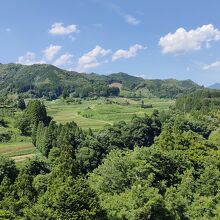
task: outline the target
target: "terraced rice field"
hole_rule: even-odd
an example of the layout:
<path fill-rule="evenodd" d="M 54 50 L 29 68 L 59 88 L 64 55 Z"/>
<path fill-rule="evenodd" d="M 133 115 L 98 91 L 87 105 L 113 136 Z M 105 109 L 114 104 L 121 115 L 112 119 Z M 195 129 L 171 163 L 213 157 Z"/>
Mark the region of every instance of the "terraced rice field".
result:
<path fill-rule="evenodd" d="M 135 100 L 124 98 L 110 98 L 108 99 L 102 98 L 95 100 L 81 100 L 81 102 L 68 103 L 64 100 L 60 99 L 52 101 L 46 101 L 44 102 L 47 108 L 48 114 L 54 118 L 52 119 L 60 123 L 64 123 L 74 121 L 83 129 L 90 129 L 97 130 L 101 129 L 104 125 L 111 125 L 119 121 L 123 120 L 129 122 L 134 115 L 143 116 L 146 114 L 151 114 L 154 109 L 163 110 L 167 110 L 170 106 L 174 104 L 174 100 L 164 99 L 149 99 Z M 8 143 L 0 143 L 0 155 L 4 155 L 12 158 L 17 162 L 22 162 L 25 158 L 30 158 L 36 154 L 37 154 L 37 151 L 31 143 L 30 137 L 19 136 L 19 131 L 13 127 L 13 122 L 8 119 L 9 123 L 9 127 L 7 129 L 11 130 L 17 134 L 17 141 L 12 142 Z M 152 104 L 153 108 L 141 108 L 141 101 L 143 100 L 145 104 Z"/>
<path fill-rule="evenodd" d="M 106 101 L 105 99 L 91 100 L 83 100 L 81 104 L 75 103 L 71 103 L 69 104 L 62 100 L 47 101 L 45 104 L 47 107 L 48 114 L 52 116 L 54 120 L 60 123 L 64 123 L 72 121 L 75 121 L 78 125 L 84 129 L 91 128 L 96 130 L 101 128 L 105 125 L 112 124 L 121 120 L 127 121 L 127 122 L 131 120 L 132 116 L 136 115 L 140 116 L 144 116 L 144 114 L 151 114 L 154 109 L 163 110 L 167 110 L 170 106 L 174 104 L 174 100 L 162 99 L 143 99 L 144 103 L 148 103 L 153 105 L 153 108 L 146 108 L 148 109 L 141 108 L 141 101 L 136 101 L 131 99 L 123 98 L 111 98 Z"/>

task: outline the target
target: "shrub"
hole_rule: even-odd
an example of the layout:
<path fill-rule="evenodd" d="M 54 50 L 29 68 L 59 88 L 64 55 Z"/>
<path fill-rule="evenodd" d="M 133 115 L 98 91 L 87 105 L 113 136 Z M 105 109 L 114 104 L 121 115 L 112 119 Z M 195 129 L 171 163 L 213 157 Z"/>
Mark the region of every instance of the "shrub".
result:
<path fill-rule="evenodd" d="M 10 141 L 12 137 L 12 133 L 8 131 L 4 132 L 1 132 L 0 135 L 0 142 L 6 142 Z"/>

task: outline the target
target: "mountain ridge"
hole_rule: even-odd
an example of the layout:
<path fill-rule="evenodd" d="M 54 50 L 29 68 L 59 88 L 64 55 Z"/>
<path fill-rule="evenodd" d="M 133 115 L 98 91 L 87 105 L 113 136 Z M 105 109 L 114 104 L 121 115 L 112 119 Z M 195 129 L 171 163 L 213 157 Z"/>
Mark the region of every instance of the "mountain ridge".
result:
<path fill-rule="evenodd" d="M 97 95 L 102 96 L 114 95 L 118 92 L 109 86 L 111 83 L 121 83 L 122 85 L 121 94 L 132 96 L 150 96 L 174 98 L 179 94 L 191 89 L 198 89 L 202 87 L 191 80 L 161 79 L 144 79 L 140 77 L 130 75 L 122 72 L 114 73 L 107 75 L 100 75 L 96 73 L 81 73 L 74 71 L 68 71 L 49 64 L 37 64 L 29 65 L 15 64 L 9 63 L 11 64 L 0 64 L 0 92 L 9 92 L 23 94 L 27 96 L 45 97 L 56 98 L 65 93 L 68 97 L 71 93 L 75 97 L 84 97 Z"/>

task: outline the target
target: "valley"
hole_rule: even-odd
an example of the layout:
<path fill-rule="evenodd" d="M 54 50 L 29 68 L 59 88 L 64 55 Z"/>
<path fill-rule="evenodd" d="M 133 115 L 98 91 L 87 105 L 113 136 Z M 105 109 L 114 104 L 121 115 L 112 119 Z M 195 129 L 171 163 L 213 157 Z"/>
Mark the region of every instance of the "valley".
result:
<path fill-rule="evenodd" d="M 205 88 L 196 84 L 190 80 L 179 81 L 174 79 L 160 80 L 147 80 L 122 73 L 113 73 L 108 76 L 93 74 L 83 74 L 59 69 L 51 65 L 37 65 L 25 66 L 14 64 L 0 66 L 1 81 L 0 88 L 0 218 L 7 219 L 34 219 L 58 219 L 144 219 L 139 217 L 147 214 L 141 210 L 147 205 L 149 219 L 184 219 L 182 215 L 189 215 L 191 219 L 201 219 L 195 218 L 195 203 L 198 208 L 196 216 L 204 216 L 203 209 L 210 210 L 218 215 L 218 186 L 220 178 L 219 163 L 220 159 L 219 155 L 220 143 L 219 135 L 220 119 L 220 90 Z M 80 208 L 74 207 L 80 204 Z"/>
<path fill-rule="evenodd" d="M 76 122 L 79 127 L 87 131 L 90 127 L 93 131 L 97 131 L 105 126 L 109 125 L 113 125 L 119 121 L 124 121 L 129 122 L 134 115 L 140 116 L 144 117 L 144 114 L 150 114 L 156 109 L 160 111 L 166 111 L 170 107 L 174 105 L 175 100 L 154 98 L 149 99 L 147 98 L 139 99 L 135 99 L 115 97 L 116 98 L 99 98 L 95 100 L 77 99 L 71 102 L 67 102 L 67 101 L 63 99 L 51 100 L 53 101 L 42 100 L 46 107 L 48 114 L 52 117 L 54 121 L 64 124 L 72 121 Z M 22 155 L 24 160 L 26 155 L 35 155 L 36 150 L 33 146 L 29 137 L 22 136 L 15 126 L 14 128 L 16 117 L 21 114 L 21 111 L 17 111 L 12 118 L 7 117 L 3 117 L 9 126 L 4 129 L 13 133 L 15 137 L 7 143 L 0 143 L 0 154 L 10 157 L 15 158 Z M 152 104 L 152 108 L 142 108 L 141 105 L 142 102 Z M 23 161 L 19 157 L 19 162 Z M 3 127 L 0 128 L 3 131 Z"/>

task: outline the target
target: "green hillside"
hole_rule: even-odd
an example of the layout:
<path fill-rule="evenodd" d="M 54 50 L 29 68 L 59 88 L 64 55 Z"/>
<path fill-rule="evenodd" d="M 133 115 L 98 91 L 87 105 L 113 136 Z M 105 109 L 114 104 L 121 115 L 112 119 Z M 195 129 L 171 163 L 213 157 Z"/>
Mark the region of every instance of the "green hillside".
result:
<path fill-rule="evenodd" d="M 132 76 L 125 73 L 120 72 L 118 73 L 114 73 L 108 76 L 108 81 L 109 83 L 118 82 L 122 84 L 123 85 L 123 89 L 133 90 L 133 89 L 144 81 L 146 81 L 143 78 Z"/>
<path fill-rule="evenodd" d="M 168 79 L 164 80 L 156 79 L 154 80 L 146 80 L 140 84 L 135 88 L 137 91 L 141 91 L 145 89 L 146 91 L 146 89 L 152 94 L 157 97 L 164 98 L 174 98 L 178 95 L 190 90 L 193 91 L 201 87 L 197 85 L 197 84 L 190 80 L 185 80 L 181 81 L 174 79 Z"/>
<path fill-rule="evenodd" d="M 150 97 L 171 98 L 175 98 L 177 95 L 189 90 L 195 90 L 201 87 L 190 80 L 179 81 L 174 79 L 160 80 L 146 80 L 142 78 L 129 75 L 125 73 L 115 73 L 108 75 L 89 74 L 63 70 L 51 65 L 45 64 L 36 64 L 28 66 L 19 64 L 0 64 L 0 88 L 1 94 L 15 93 L 22 94 L 26 97 L 36 98 L 41 97 L 45 97 L 51 99 L 55 99 L 62 95 L 65 97 L 77 97 L 110 96 L 119 96 L 119 89 L 114 87 L 108 86 L 114 83 L 119 83 L 122 85 L 120 93 L 121 96 L 134 97 Z"/>

